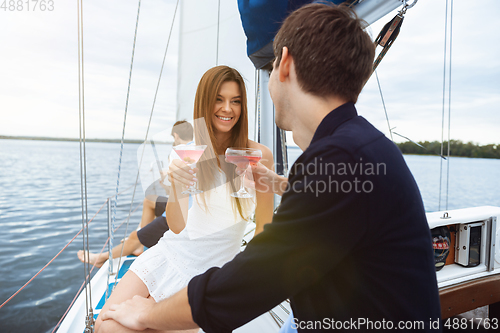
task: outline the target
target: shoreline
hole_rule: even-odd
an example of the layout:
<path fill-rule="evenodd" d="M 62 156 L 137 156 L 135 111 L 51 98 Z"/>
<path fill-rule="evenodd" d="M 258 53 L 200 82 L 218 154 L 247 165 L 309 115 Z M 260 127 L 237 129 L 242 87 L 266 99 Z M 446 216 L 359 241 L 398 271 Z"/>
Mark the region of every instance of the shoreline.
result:
<path fill-rule="evenodd" d="M 19 136 L 10 136 L 0 135 L 0 140 L 4 139 L 7 140 L 17 140 L 40 141 L 50 141 L 73 142 L 79 142 L 81 139 L 71 138 L 63 138 L 41 137 Z M 438 154 L 430 152 L 428 153 L 420 153 L 412 150 L 405 149 L 405 143 L 396 143 L 403 155 L 408 155 L 435 156 L 439 156 Z M 86 139 L 85 142 L 112 143 L 121 143 L 121 139 L 104 139 L 94 138 L 92 139 Z M 493 159 L 500 159 L 499 157 L 493 156 L 468 156 L 451 154 L 450 157 L 478 158 Z M 130 144 L 142 144 L 145 142 L 143 140 L 133 139 L 125 139 L 123 143 Z M 154 142 L 157 144 L 172 144 L 172 142 Z M 289 146 L 289 148 L 295 148 L 300 149 L 298 146 Z M 496 151 L 496 145 L 489 145 L 494 146 Z M 483 146 L 475 145 L 477 147 L 481 147 Z M 430 143 L 424 142 L 428 144 Z"/>
<path fill-rule="evenodd" d="M 81 139 L 71 138 L 62 138 L 40 137 L 18 136 L 6 136 L 0 135 L 0 140 L 4 139 L 9 140 L 18 140 L 41 141 L 58 141 L 79 142 Z M 95 139 L 97 138 L 90 139 L 86 138 L 84 142 L 89 142 L 112 143 L 121 143 L 121 139 Z M 136 144 L 143 144 L 144 142 L 143 140 L 133 139 L 125 139 L 123 143 L 131 144 L 129 143 Z M 171 144 L 171 142 L 158 142 L 158 144 Z"/>

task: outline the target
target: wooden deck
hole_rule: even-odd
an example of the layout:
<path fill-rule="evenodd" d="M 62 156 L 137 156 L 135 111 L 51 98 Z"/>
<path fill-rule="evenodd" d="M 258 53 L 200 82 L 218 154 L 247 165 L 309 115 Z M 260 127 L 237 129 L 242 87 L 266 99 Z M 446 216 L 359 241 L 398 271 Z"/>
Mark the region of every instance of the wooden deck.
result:
<path fill-rule="evenodd" d="M 500 275 L 495 275 L 466 282 L 453 286 L 441 289 L 440 292 L 441 310 L 442 318 L 445 319 L 489 304 L 489 318 L 500 318 Z"/>

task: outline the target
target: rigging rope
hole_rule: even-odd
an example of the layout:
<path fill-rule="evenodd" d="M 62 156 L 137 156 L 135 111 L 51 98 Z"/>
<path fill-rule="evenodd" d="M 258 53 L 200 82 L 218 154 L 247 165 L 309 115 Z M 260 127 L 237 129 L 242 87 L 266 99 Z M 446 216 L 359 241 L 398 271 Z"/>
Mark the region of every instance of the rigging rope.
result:
<path fill-rule="evenodd" d="M 220 22 L 220 0 L 218 0 L 218 11 L 217 28 L 217 35 L 216 52 L 216 66 L 218 66 L 218 62 L 219 44 L 219 40 Z"/>
<path fill-rule="evenodd" d="M 447 158 L 442 155 L 438 154 L 440 153 L 436 153 L 432 151 L 431 151 L 422 145 L 414 141 L 407 137 L 402 135 L 395 132 L 392 133 L 396 135 L 397 135 L 420 147 L 430 152 L 431 154 L 439 156 L 443 159 L 446 160 Z"/>
<path fill-rule="evenodd" d="M 376 48 L 379 44 L 382 48 L 381 51 L 374 62 L 372 74 L 378 66 L 395 41 L 399 34 L 402 23 L 407 10 L 411 8 L 416 4 L 418 0 L 414 0 L 410 5 L 407 0 L 404 0 L 404 4 L 403 7 L 393 19 L 384 26 L 374 42 Z"/>
<path fill-rule="evenodd" d="M 160 84 L 166 58 L 167 52 L 168 51 L 177 11 L 178 10 L 179 0 L 177 0 L 171 25 L 169 35 L 166 46 L 160 72 L 154 97 L 149 119 L 145 137 L 145 143 L 148 137 L 151 123 L 156 101 L 157 96 L 159 89 Z M 128 225 L 132 207 L 135 197 L 136 187 L 134 187 L 130 206 L 129 213 L 125 230 L 125 237 L 128 230 Z M 142 150 L 141 157 L 135 183 L 137 186 L 139 178 L 145 149 L 145 144 Z M 118 267 L 120 266 L 124 247 L 122 247 L 119 260 Z M 135 47 L 135 37 L 134 39 L 134 49 Z M 157 171 L 161 172 L 161 168 Z M 139 17 L 138 15 L 137 21 Z"/>
<path fill-rule="evenodd" d="M 392 132 L 392 130 L 390 126 L 389 119 L 386 108 L 381 87 L 378 76 L 376 70 L 374 70 L 376 77 L 381 98 L 385 114 L 388 127 L 391 138 L 391 142 L 392 140 L 394 143 Z"/>
<path fill-rule="evenodd" d="M 84 278 L 86 302 L 86 325 L 85 332 L 93 332 L 93 323 L 94 325 L 92 310 L 89 306 L 92 302 L 91 298 L 90 269 L 88 262 L 89 253 L 88 232 L 88 213 L 87 190 L 86 167 L 85 123 L 84 87 L 84 59 L 83 36 L 83 0 L 77 0 L 78 30 L 78 77 L 79 99 L 79 132 L 80 154 L 80 167 L 81 189 L 82 215 L 83 244 L 84 256 Z M 34 278 L 40 273 L 37 273 Z"/>
<path fill-rule="evenodd" d="M 413 7 L 417 2 L 419 0 L 415 0 L 409 5 L 407 0 L 404 0 L 404 4 L 403 7 L 393 19 L 384 26 L 377 37 L 374 42 L 375 48 L 379 45 L 382 47 L 382 51 L 380 52 L 378 56 L 375 60 L 373 65 L 372 74 L 375 73 L 378 86 L 384 110 L 391 140 L 394 142 L 392 129 L 390 125 L 389 119 L 384 100 L 379 79 L 376 70 L 378 66 L 388 51 L 395 41 L 399 34 L 400 30 L 404 17 L 404 15 L 408 9 Z M 349 6 L 351 6 L 357 1 L 355 1 Z M 414 142 L 412 141 L 408 139 L 409 141 Z"/>
<path fill-rule="evenodd" d="M 447 158 L 448 156 L 447 163 L 447 169 L 446 192 L 446 211 L 448 208 L 449 180 L 450 149 L 451 117 L 451 87 L 452 57 L 452 38 L 453 16 L 453 0 L 451 0 L 450 7 L 450 36 L 449 69 L 449 73 L 448 86 L 449 90 L 448 95 L 449 99 L 448 104 L 448 145 Z"/>
<path fill-rule="evenodd" d="M 385 25 L 375 40 L 375 48 L 378 44 L 382 47 L 382 51 L 379 54 L 374 62 L 373 67 L 374 72 L 390 48 L 393 44 L 399 34 L 400 30 L 404 17 L 402 13 L 403 12 L 399 12 L 390 22 Z"/>
<path fill-rule="evenodd" d="M 447 168 L 446 191 L 446 200 L 445 211 L 448 207 L 449 173 L 450 142 L 450 138 L 451 98 L 451 61 L 452 53 L 451 55 L 452 43 L 452 30 L 453 0 L 451 0 L 450 7 L 450 28 L 449 51 L 449 71 L 448 86 L 449 90 L 448 113 L 448 137 Z M 448 50 L 448 5 L 449 1 L 447 0 L 445 10 L 445 26 L 443 72 L 443 86 L 442 117 L 441 146 L 441 155 L 444 155 L 444 137 L 445 115 L 446 82 L 447 48 Z M 439 192 L 438 210 L 441 210 L 442 184 L 443 164 L 442 159 L 440 161 L 440 169 Z"/>
<path fill-rule="evenodd" d="M 136 24 L 135 28 L 133 45 L 132 52 L 131 63 L 130 67 L 128 84 L 127 91 L 126 102 L 124 114 L 124 120 L 123 124 L 121 142 L 119 160 L 117 181 L 115 199 L 113 203 L 112 224 L 112 231 L 114 228 L 116 217 L 116 212 L 118 197 L 119 185 L 120 179 L 121 165 L 123 152 L 125 131 L 128 106 L 130 91 L 132 72 L 134 59 L 136 40 L 139 20 L 140 12 L 141 0 L 139 0 L 138 5 Z M 114 243 L 113 245 L 114 236 L 113 231 L 110 235 L 110 240 L 109 245 L 112 250 Z M 110 264 L 110 271 L 112 268 Z"/>

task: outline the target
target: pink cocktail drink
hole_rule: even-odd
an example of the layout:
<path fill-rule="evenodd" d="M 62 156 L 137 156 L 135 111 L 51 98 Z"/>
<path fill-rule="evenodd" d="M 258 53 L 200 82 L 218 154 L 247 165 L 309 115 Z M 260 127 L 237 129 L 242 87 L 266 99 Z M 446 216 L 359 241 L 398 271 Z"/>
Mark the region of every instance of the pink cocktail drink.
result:
<path fill-rule="evenodd" d="M 226 161 L 236 165 L 240 169 L 245 170 L 250 163 L 255 164 L 261 160 L 262 156 L 262 151 L 258 149 L 250 148 L 241 148 L 231 147 L 226 149 L 225 155 Z M 244 185 L 245 173 L 243 173 L 240 187 L 239 191 L 232 193 L 231 196 L 239 198 L 251 198 L 254 196 L 245 190 Z"/>
<path fill-rule="evenodd" d="M 246 169 L 249 163 L 255 164 L 259 162 L 261 158 L 260 156 L 245 156 L 229 155 L 225 157 L 227 161 L 238 166 L 238 167 L 242 169 Z"/>
<path fill-rule="evenodd" d="M 191 150 L 175 149 L 176 152 L 182 160 L 188 164 L 193 164 L 198 162 L 204 151 L 202 150 Z"/>
<path fill-rule="evenodd" d="M 182 161 L 190 165 L 193 167 L 195 163 L 197 163 L 202 155 L 207 146 L 205 145 L 178 145 L 173 148 Z M 195 188 L 194 184 L 185 191 L 181 192 L 183 194 L 196 194 L 204 192 L 196 188 Z"/>

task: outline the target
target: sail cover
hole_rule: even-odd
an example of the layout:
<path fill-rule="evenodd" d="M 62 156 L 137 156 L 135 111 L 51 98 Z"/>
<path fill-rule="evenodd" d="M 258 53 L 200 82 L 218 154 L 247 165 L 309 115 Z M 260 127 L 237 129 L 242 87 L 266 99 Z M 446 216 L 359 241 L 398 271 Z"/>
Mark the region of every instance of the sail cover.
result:
<path fill-rule="evenodd" d="M 253 63 L 256 68 L 260 69 L 273 60 L 274 56 L 273 52 L 272 43 L 275 35 L 282 23 L 289 13 L 308 3 L 319 2 L 310 0 L 238 0 L 238 6 L 244 31 L 247 37 L 247 55 Z M 335 4 L 346 3 L 352 5 L 358 15 L 370 24 L 394 9 L 403 4 L 403 0 L 366 0 L 362 1 L 356 0 L 331 0 L 322 2 L 329 2 Z"/>

